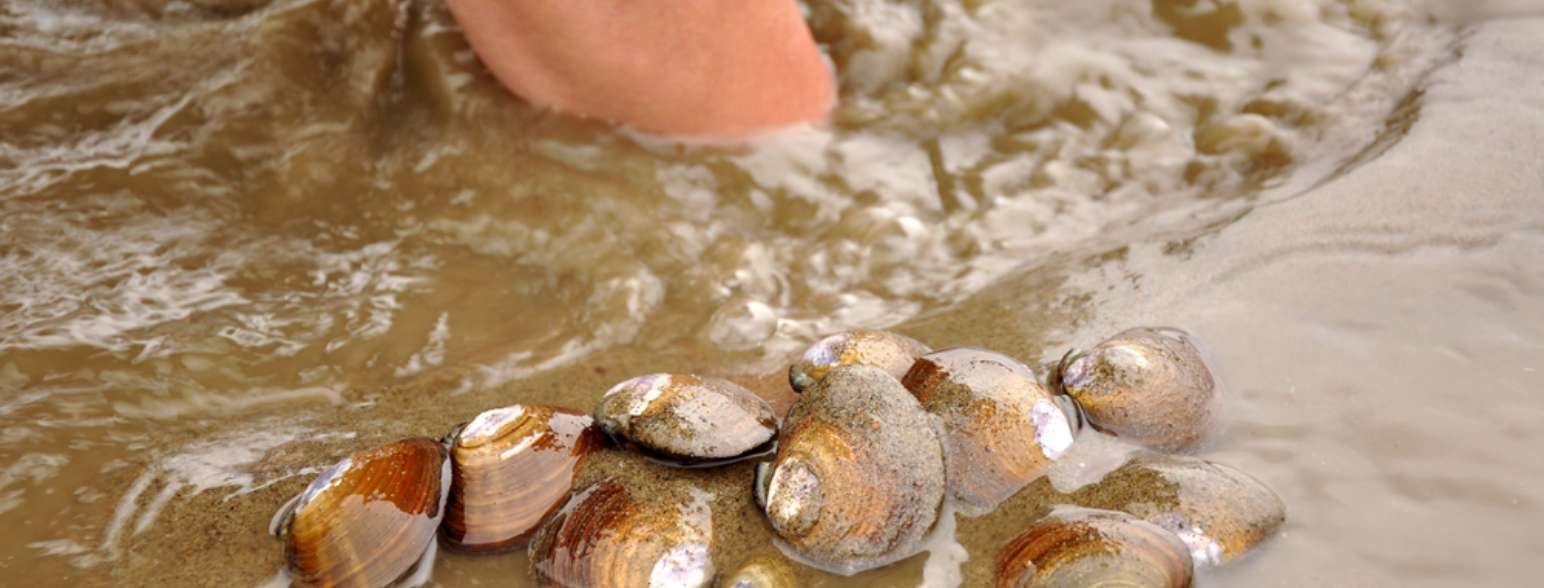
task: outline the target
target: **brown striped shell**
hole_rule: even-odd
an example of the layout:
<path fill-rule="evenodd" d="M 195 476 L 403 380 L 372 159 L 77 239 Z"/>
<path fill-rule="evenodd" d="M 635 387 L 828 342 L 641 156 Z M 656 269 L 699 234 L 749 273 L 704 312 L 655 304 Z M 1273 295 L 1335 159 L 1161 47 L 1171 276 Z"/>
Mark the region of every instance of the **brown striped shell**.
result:
<path fill-rule="evenodd" d="M 515 405 L 483 412 L 452 436 L 451 450 L 453 482 L 442 531 L 447 546 L 466 551 L 490 552 L 508 549 L 527 539 L 546 515 L 558 507 L 569 492 L 575 471 L 586 456 L 601 446 L 600 433 L 591 427 L 591 417 L 568 409 L 545 406 Z"/>
<path fill-rule="evenodd" d="M 864 364 L 836 367 L 796 401 L 788 415 L 775 460 L 757 470 L 757 499 L 775 531 L 804 562 L 838 573 L 850 573 L 881 566 L 913 554 L 920 548 L 921 540 L 937 519 L 945 491 L 943 451 L 931 418 L 911 395 L 885 371 Z"/>
<path fill-rule="evenodd" d="M 1155 525 L 1119 512 L 1069 509 L 1045 517 L 1005 546 L 997 555 L 997 587 L 1004 588 L 1187 588 L 1192 587 L 1193 565 L 1185 544 L 1171 533 Z"/>
<path fill-rule="evenodd" d="M 1079 492 L 1078 504 L 1086 507 L 1122 511 L 1167 529 L 1188 544 L 1196 565 L 1219 565 L 1240 557 L 1273 536 L 1285 522 L 1286 508 L 1281 498 L 1259 480 L 1233 467 L 1200 459 L 1149 453 L 1138 456 L 1109 474 L 1089 492 Z M 1132 493 L 1131 488 L 1148 488 L 1146 492 Z"/>
<path fill-rule="evenodd" d="M 575 492 L 563 507 L 545 522 L 529 546 L 532 571 L 538 586 L 641 588 L 671 587 L 692 588 L 709 586 L 715 574 L 710 548 L 712 540 L 711 495 L 688 485 L 644 500 L 619 483 L 606 479 Z"/>
<path fill-rule="evenodd" d="M 288 508 L 276 530 L 284 540 L 291 579 L 296 586 L 385 586 L 405 576 L 431 547 L 444 511 L 445 491 L 450 479 L 445 449 L 439 442 L 424 438 L 412 438 L 357 452 L 321 473 Z"/>
<path fill-rule="evenodd" d="M 795 392 L 802 392 L 821 380 L 829 370 L 838 365 L 862 364 L 880 368 L 898 380 L 905 374 L 917 357 L 930 352 L 929 347 L 909 337 L 888 331 L 856 329 L 829 336 L 811 346 L 789 369 L 789 382 Z"/>
<path fill-rule="evenodd" d="M 1216 385 L 1212 374 L 1187 334 L 1172 328 L 1134 328 L 1122 332 L 1083 353 L 1067 356 L 1059 366 L 1052 382 L 1081 405 L 1092 425 L 1115 436 L 1162 451 L 1175 452 L 1197 450 L 1211 430 L 1216 408 Z"/>
<path fill-rule="evenodd" d="M 943 437 L 950 488 L 965 513 L 982 515 L 1041 475 L 1070 448 L 1075 432 L 1073 422 L 1057 402 L 1056 396 L 1045 390 L 1029 368 L 1009 357 L 990 351 L 968 348 L 955 348 L 927 354 L 918 359 L 903 380 L 903 385 L 915 395 L 924 408 L 941 419 L 945 432 Z"/>
<path fill-rule="evenodd" d="M 723 379 L 683 374 L 650 374 L 629 379 L 612 387 L 594 409 L 594 417 L 599 427 L 613 437 L 642 449 L 650 454 L 683 464 L 722 464 L 768 450 L 777 430 L 777 417 L 769 404 L 745 388 Z"/>

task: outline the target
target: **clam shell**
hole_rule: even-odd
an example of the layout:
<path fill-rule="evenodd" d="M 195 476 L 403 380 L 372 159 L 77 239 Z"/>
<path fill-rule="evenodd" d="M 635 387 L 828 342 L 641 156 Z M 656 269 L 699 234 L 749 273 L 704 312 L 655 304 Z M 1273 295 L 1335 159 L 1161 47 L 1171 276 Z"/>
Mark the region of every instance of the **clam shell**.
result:
<path fill-rule="evenodd" d="M 802 392 L 821 380 L 829 370 L 838 365 L 862 364 L 880 368 L 898 380 L 903 377 L 916 358 L 931 351 L 929 347 L 909 337 L 892 332 L 860 329 L 848 331 L 829 336 L 811 346 L 789 370 L 789 382 L 795 392 Z"/>
<path fill-rule="evenodd" d="M 997 585 L 1001 588 L 1075 588 L 1112 587 L 1187 588 L 1192 585 L 1193 565 L 1186 545 L 1170 532 L 1152 524 L 1118 512 L 1072 509 L 1047 516 L 1004 547 L 997 556 Z"/>
<path fill-rule="evenodd" d="M 1074 420 L 1069 419 L 1050 392 L 1046 391 L 1029 368 L 1008 356 L 980 349 L 958 348 L 931 353 L 918 359 L 903 380 L 903 385 L 915 395 L 925 409 L 942 419 L 950 489 L 966 514 L 983 514 L 1046 472 L 1050 465 L 1067 451 L 1074 439 Z"/>
<path fill-rule="evenodd" d="M 881 369 L 863 365 L 837 366 L 798 400 L 790 410 L 775 460 L 758 471 L 757 497 L 774 530 L 803 562 L 838 573 L 851 573 L 884 565 L 915 553 L 937 518 L 945 491 L 943 451 L 931 418 L 897 380 Z"/>
<path fill-rule="evenodd" d="M 505 550 L 527 539 L 545 515 L 558 507 L 570 490 L 575 470 L 586 456 L 602 445 L 599 432 L 592 428 L 590 416 L 558 407 L 515 405 L 483 412 L 452 436 L 451 452 L 453 481 L 442 532 L 446 545 L 460 550 L 485 552 Z"/>
<path fill-rule="evenodd" d="M 384 586 L 406 575 L 432 545 L 444 511 L 445 489 L 451 479 L 444 446 L 427 438 L 413 438 L 357 452 L 318 475 L 293 505 L 293 511 L 279 524 L 293 583 L 300 586 L 359 585 Z"/>
<path fill-rule="evenodd" d="M 686 485 L 643 501 L 635 498 L 629 489 L 607 478 L 576 492 L 542 527 L 530 544 L 532 571 L 538 586 L 642 588 L 669 587 L 693 588 L 709 586 L 715 574 L 710 548 L 712 540 L 711 495 Z"/>
<path fill-rule="evenodd" d="M 1229 466 L 1194 458 L 1143 453 L 1109 474 L 1100 482 L 1074 494 L 1074 501 L 1081 506 L 1125 512 L 1169 530 L 1187 544 L 1197 565 L 1221 565 L 1244 555 L 1277 533 L 1285 521 L 1286 507 L 1280 497 L 1253 476 Z"/>
<path fill-rule="evenodd" d="M 665 459 L 685 464 L 719 464 L 740 459 L 769 446 L 777 432 L 777 417 L 769 404 L 745 388 L 723 379 L 679 374 L 652 374 L 626 380 L 609 389 L 594 411 L 594 417 L 599 426 L 610 435 Z"/>
<path fill-rule="evenodd" d="M 1135 328 L 1120 333 L 1084 353 L 1069 356 L 1061 362 L 1054 379 L 1057 386 L 1081 405 L 1092 425 L 1111 434 L 1158 450 L 1172 452 L 1190 451 L 1199 447 L 1211 429 L 1217 396 L 1215 382 L 1199 351 L 1184 332 L 1175 329 Z"/>
<path fill-rule="evenodd" d="M 763 555 L 752 558 L 743 563 L 719 584 L 724 588 L 796 588 L 799 584 L 790 563 L 783 558 Z"/>

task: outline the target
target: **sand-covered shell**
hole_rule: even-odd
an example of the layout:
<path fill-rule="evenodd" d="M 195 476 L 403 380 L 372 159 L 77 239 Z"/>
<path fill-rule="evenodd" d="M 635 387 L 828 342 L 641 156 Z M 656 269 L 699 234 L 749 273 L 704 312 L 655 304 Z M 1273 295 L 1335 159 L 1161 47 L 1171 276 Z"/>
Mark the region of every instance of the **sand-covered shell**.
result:
<path fill-rule="evenodd" d="M 769 450 L 777 431 L 777 417 L 770 404 L 745 388 L 723 379 L 683 374 L 651 374 L 626 380 L 610 388 L 594 410 L 594 417 L 599 427 L 613 437 L 640 448 L 653 455 L 684 464 L 720 464 Z"/>
<path fill-rule="evenodd" d="M 1066 509 L 1051 514 L 1037 522 L 1026 532 L 1008 543 L 997 555 L 997 587 L 1002 588 L 1188 588 L 1192 585 L 1193 565 L 1186 545 L 1170 532 L 1148 522 L 1117 512 L 1082 509 Z"/>
<path fill-rule="evenodd" d="M 970 348 L 955 348 L 927 354 L 918 359 L 903 380 L 903 385 L 916 396 L 926 410 L 939 417 L 943 425 L 949 486 L 963 512 L 982 515 L 1044 473 L 1052 463 L 1066 452 L 1073 442 L 1076 419 L 1070 419 L 1057 401 L 1057 397 L 1043 388 L 1030 368 L 1000 353 Z"/>
<path fill-rule="evenodd" d="M 1190 451 L 1199 447 L 1212 429 L 1217 393 L 1213 375 L 1188 335 L 1174 328 L 1133 328 L 1120 333 L 1085 352 L 1067 356 L 1058 367 L 1053 384 L 1080 403 L 1092 425 L 1115 436 L 1162 451 L 1175 452 Z"/>
<path fill-rule="evenodd" d="M 428 438 L 413 438 L 359 451 L 324 471 L 282 513 L 275 530 L 284 540 L 291 579 L 296 586 L 385 586 L 407 575 L 434 543 L 435 534 L 443 516 L 446 491 L 451 479 L 444 446 Z"/>
<path fill-rule="evenodd" d="M 711 555 L 712 534 L 711 495 L 688 485 L 663 493 L 640 497 L 620 483 L 606 478 L 578 491 L 541 528 L 530 544 L 531 567 L 538 586 L 640 588 L 672 587 L 691 588 L 710 586 L 716 572 Z"/>
<path fill-rule="evenodd" d="M 789 368 L 789 382 L 795 392 L 802 392 L 821 380 L 832 367 L 840 365 L 863 364 L 881 369 L 900 380 L 918 357 L 929 352 L 929 347 L 909 337 L 888 331 L 856 329 L 828 336 L 808 348 L 797 362 Z"/>
<path fill-rule="evenodd" d="M 1285 521 L 1286 507 L 1280 497 L 1256 478 L 1231 466 L 1189 457 L 1144 453 L 1106 475 L 1103 481 L 1074 494 L 1077 505 L 1093 508 L 1122 511 L 1155 524 L 1175 534 L 1189 546 L 1196 565 L 1221 565 L 1242 556 L 1277 533 Z"/>
<path fill-rule="evenodd" d="M 459 550 L 485 552 L 506 550 L 526 540 L 545 516 L 560 505 L 571 487 L 575 470 L 588 455 L 602 445 L 600 435 L 589 416 L 568 409 L 546 406 L 516 405 L 484 411 L 450 437 L 453 481 L 442 532 L 446 544 Z"/>
<path fill-rule="evenodd" d="M 722 588 L 795 588 L 800 585 L 790 562 L 780 556 L 762 555 L 753 557 L 744 562 L 720 582 Z"/>
<path fill-rule="evenodd" d="M 864 364 L 835 367 L 795 402 L 787 417 L 775 460 L 757 469 L 757 499 L 775 531 L 801 561 L 837 573 L 852 573 L 881 566 L 913 554 L 937 518 L 945 491 L 943 449 L 931 418 L 910 393 L 885 371 Z"/>

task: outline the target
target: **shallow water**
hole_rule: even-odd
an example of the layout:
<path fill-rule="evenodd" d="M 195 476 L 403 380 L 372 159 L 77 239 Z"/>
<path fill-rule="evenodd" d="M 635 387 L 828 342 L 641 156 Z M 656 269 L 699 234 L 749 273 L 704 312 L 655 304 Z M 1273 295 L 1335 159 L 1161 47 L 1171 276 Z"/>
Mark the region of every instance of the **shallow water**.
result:
<path fill-rule="evenodd" d="M 13 576 L 95 583 L 261 583 L 279 567 L 280 547 L 263 533 L 270 513 L 322 468 L 350 450 L 406 435 L 436 436 L 483 409 L 513 402 L 547 402 L 587 409 L 609 384 L 640 372 L 679 370 L 735 375 L 785 404 L 775 371 L 819 334 L 850 327 L 894 327 L 933 345 L 987 345 L 1037 365 L 1133 324 L 1177 324 L 1207 341 L 1233 395 L 1226 429 L 1204 455 L 1256 474 L 1287 500 L 1289 527 L 1258 554 L 1206 577 L 1219 585 L 1510 585 L 1528 580 L 1544 498 L 1544 465 L 1534 453 L 1544 410 L 1531 393 L 1544 385 L 1544 173 L 1536 137 L 1544 136 L 1543 25 L 1528 2 L 1428 6 L 1403 2 L 842 1 L 810 3 L 810 20 L 840 72 L 843 99 L 830 127 L 795 129 L 745 145 L 681 145 L 535 111 L 503 93 L 478 64 L 435 2 L 18 0 L 0 6 L 0 525 L 0 566 Z M 524 578 L 523 557 L 443 556 L 432 581 L 450 586 Z M 1006 515 L 958 525 L 961 544 L 1024 522 Z M 922 555 L 868 579 L 915 584 L 932 565 Z"/>

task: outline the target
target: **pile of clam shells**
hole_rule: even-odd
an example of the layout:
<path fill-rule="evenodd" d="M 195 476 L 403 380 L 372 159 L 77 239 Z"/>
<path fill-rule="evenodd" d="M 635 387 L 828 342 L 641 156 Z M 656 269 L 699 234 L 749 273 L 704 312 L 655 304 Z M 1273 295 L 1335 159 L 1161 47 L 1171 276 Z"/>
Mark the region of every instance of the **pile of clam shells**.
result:
<path fill-rule="evenodd" d="M 1259 481 L 1233 468 L 1180 454 L 1199 449 L 1212 429 L 1219 391 L 1191 337 L 1175 329 L 1136 328 L 1121 333 L 1084 352 L 1069 352 L 1041 381 L 1030 367 L 1006 355 L 974 348 L 932 349 L 898 333 L 862 330 L 836 334 L 813 345 L 788 371 L 797 399 L 782 418 L 763 398 L 725 379 L 683 374 L 650 374 L 612 386 L 589 415 L 559 407 L 516 405 L 485 411 L 437 441 L 419 437 L 360 451 L 327 469 L 276 515 L 272 530 L 284 542 L 288 575 L 293 584 L 383 586 L 421 579 L 437 545 L 464 552 L 499 552 L 526 546 L 538 586 L 710 586 L 775 588 L 798 585 L 798 565 L 844 575 L 879 568 L 920 553 L 951 508 L 965 516 L 983 516 L 1019 493 L 1031 492 L 1088 428 L 1148 448 L 1105 476 L 1102 489 L 1023 524 L 1022 533 L 999 544 L 993 571 L 998 586 L 1190 586 L 1197 566 L 1223 565 L 1274 535 L 1286 516 L 1282 501 Z M 591 455 L 609 445 L 668 467 L 718 470 L 749 460 L 742 486 L 760 514 L 738 524 L 769 526 L 781 551 L 754 555 L 728 570 L 715 565 L 712 495 L 672 480 L 643 492 L 621 479 L 579 475 Z M 1177 499 L 1158 502 L 1139 498 L 1160 480 Z"/>

